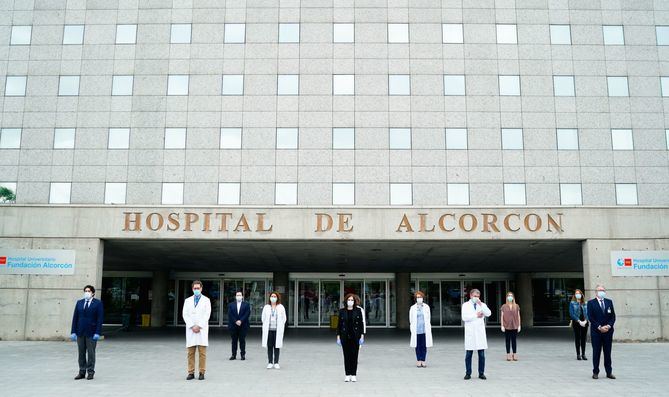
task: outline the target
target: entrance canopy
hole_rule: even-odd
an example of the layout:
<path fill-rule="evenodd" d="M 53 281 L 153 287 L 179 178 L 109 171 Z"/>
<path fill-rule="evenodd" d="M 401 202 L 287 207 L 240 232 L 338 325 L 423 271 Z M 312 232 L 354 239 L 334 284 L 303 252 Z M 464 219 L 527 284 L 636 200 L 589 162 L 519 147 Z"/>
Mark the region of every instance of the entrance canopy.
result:
<path fill-rule="evenodd" d="M 461 240 L 435 241 L 384 241 L 338 240 L 334 241 L 314 240 L 192 240 L 188 239 L 170 240 L 113 239 L 104 241 L 104 271 L 157 270 L 219 272 L 229 271 L 264 272 L 282 271 L 287 272 L 582 272 L 582 253 L 581 240 L 507 240 L 465 241 Z"/>

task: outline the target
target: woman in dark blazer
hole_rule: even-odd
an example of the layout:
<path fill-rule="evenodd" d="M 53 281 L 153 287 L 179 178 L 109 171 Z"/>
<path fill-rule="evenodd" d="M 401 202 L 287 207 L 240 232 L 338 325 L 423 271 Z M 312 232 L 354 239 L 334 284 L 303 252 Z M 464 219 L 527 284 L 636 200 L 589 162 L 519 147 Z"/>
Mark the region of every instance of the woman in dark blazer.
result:
<path fill-rule="evenodd" d="M 339 310 L 339 315 L 337 333 L 337 344 L 342 347 L 344 357 L 345 373 L 345 382 L 356 382 L 359 347 L 364 343 L 364 336 L 366 329 L 364 311 L 360 306 L 360 299 L 356 294 L 348 293 L 345 298 L 345 307 Z"/>

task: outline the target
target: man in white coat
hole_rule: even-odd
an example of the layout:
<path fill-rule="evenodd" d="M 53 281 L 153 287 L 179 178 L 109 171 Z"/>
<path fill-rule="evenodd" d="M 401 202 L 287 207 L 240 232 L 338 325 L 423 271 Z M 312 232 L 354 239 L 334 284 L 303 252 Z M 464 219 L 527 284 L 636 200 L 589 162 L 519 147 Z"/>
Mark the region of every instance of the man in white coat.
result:
<path fill-rule="evenodd" d="M 186 379 L 190 380 L 194 379 L 195 365 L 195 353 L 197 348 L 199 355 L 199 380 L 203 380 L 206 369 L 206 351 L 208 344 L 208 324 L 211 312 L 211 305 L 210 300 L 206 296 L 202 295 L 203 286 L 201 281 L 197 280 L 192 283 L 193 295 L 187 298 L 184 303 L 182 313 L 183 318 L 186 325 L 186 331 L 188 366 L 188 374 Z"/>
<path fill-rule="evenodd" d="M 485 380 L 486 378 L 484 373 L 485 367 L 485 349 L 487 349 L 487 344 L 485 324 L 485 318 L 490 316 L 491 312 L 487 305 L 480 300 L 480 292 L 477 288 L 470 291 L 470 300 L 463 304 L 461 313 L 462 319 L 465 325 L 465 346 L 466 354 L 465 358 L 466 374 L 464 378 L 466 380 L 471 379 L 472 365 L 472 357 L 474 349 L 478 352 L 478 368 L 479 378 Z"/>

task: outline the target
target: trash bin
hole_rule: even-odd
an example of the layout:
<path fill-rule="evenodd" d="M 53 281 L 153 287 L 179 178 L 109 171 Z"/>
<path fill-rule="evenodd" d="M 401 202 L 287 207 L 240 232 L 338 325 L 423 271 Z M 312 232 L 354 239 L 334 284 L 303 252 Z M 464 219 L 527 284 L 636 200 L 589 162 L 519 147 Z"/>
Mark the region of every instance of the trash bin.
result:
<path fill-rule="evenodd" d="M 330 328 L 334 330 L 336 330 L 338 327 L 338 315 L 331 315 L 330 318 Z"/>
<path fill-rule="evenodd" d="M 141 327 L 150 327 L 150 314 L 141 314 Z"/>

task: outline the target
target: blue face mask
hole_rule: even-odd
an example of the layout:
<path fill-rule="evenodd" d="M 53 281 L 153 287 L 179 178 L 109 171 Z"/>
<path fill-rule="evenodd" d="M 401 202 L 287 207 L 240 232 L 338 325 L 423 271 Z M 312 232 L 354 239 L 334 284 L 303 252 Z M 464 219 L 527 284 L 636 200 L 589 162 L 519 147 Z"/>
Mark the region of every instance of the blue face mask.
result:
<path fill-rule="evenodd" d="M 604 299 L 606 295 L 606 292 L 604 291 L 599 291 L 598 290 L 597 295 L 600 299 Z"/>
<path fill-rule="evenodd" d="M 195 290 L 193 290 L 193 294 L 196 296 L 200 296 L 201 294 L 201 290 L 197 289 Z"/>
<path fill-rule="evenodd" d="M 582 295 L 580 294 L 575 294 L 575 298 L 577 299 L 581 299 L 582 297 Z"/>

